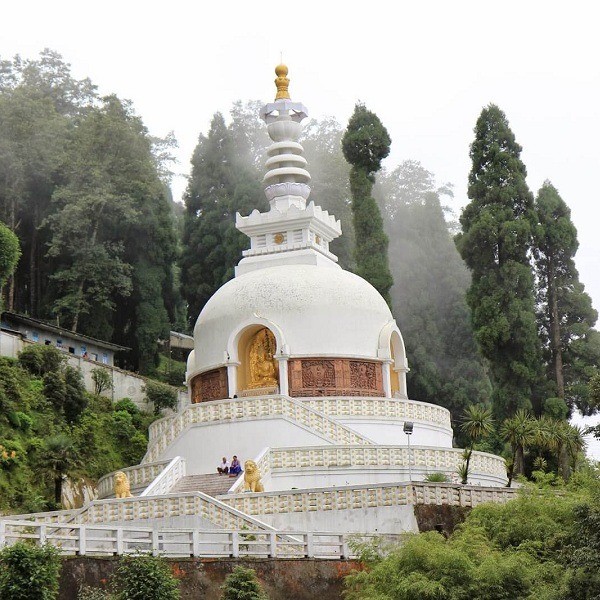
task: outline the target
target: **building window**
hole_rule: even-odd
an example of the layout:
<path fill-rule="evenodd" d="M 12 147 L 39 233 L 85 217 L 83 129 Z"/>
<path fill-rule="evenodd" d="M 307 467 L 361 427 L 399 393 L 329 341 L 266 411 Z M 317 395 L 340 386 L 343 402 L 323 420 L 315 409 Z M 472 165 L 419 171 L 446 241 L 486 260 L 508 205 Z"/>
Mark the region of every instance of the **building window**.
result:
<path fill-rule="evenodd" d="M 39 340 L 39 336 L 38 332 L 34 332 L 36 331 L 32 332 L 32 339 L 34 342 L 38 342 Z"/>
<path fill-rule="evenodd" d="M 47 346 L 52 344 L 52 341 L 48 339 L 46 339 L 44 343 L 45 343 L 46 347 Z"/>
<path fill-rule="evenodd" d="M 73 347 L 69 347 L 68 350 L 69 353 L 71 354 L 75 354 L 75 348 Z"/>
<path fill-rule="evenodd" d="M 102 363 L 104 364 L 108 364 L 108 357 L 107 353 L 103 353 L 102 356 Z"/>
<path fill-rule="evenodd" d="M 63 344 L 62 339 L 57 339 L 56 343 L 56 347 L 61 349 L 63 348 Z"/>
<path fill-rule="evenodd" d="M 91 360 L 96 361 L 98 361 L 98 355 L 95 353 L 91 353 Z"/>

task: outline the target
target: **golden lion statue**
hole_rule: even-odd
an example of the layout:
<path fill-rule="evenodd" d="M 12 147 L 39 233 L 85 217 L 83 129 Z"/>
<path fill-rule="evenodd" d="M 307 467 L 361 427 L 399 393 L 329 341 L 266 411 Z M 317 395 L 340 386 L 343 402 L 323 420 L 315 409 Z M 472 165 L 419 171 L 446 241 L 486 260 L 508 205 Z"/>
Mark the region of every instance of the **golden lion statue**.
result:
<path fill-rule="evenodd" d="M 130 489 L 130 483 L 128 478 L 126 474 L 121 471 L 117 471 L 114 476 L 114 489 L 116 498 L 128 498 L 132 497 Z"/>
<path fill-rule="evenodd" d="M 254 460 L 246 460 L 244 464 L 244 491 L 259 492 L 264 492 L 264 488 L 261 479 L 261 474 Z"/>

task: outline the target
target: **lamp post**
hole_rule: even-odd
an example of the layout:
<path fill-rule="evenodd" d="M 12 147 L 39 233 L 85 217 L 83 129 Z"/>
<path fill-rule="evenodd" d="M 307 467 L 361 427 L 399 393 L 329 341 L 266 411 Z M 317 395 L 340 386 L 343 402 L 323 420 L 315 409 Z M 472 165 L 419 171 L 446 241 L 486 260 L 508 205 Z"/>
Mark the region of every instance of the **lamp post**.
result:
<path fill-rule="evenodd" d="M 414 426 L 413 422 L 404 421 L 403 432 L 407 435 L 408 445 L 408 456 L 409 478 L 409 482 L 412 483 L 411 454 L 410 437 L 413 432 Z"/>

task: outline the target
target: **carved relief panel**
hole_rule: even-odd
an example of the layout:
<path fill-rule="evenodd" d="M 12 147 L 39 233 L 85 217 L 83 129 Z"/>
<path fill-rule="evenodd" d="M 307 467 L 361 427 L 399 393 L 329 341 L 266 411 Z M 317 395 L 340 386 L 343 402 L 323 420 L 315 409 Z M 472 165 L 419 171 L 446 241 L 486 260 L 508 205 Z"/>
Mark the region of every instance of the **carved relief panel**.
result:
<path fill-rule="evenodd" d="M 193 378 L 191 385 L 192 404 L 201 402 L 228 398 L 228 390 L 227 369 L 224 367 L 216 369 L 200 374 Z"/>
<path fill-rule="evenodd" d="M 381 364 L 373 361 L 330 358 L 307 358 L 305 359 L 292 359 L 288 362 L 289 384 L 289 394 L 294 397 L 335 396 L 374 396 L 383 397 L 383 378 Z"/>

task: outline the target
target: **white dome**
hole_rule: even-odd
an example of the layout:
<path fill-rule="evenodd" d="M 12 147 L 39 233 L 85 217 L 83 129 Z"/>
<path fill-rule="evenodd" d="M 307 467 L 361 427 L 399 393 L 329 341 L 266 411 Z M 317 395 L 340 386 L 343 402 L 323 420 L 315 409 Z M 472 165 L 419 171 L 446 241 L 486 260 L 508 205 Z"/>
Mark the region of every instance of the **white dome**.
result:
<path fill-rule="evenodd" d="M 220 288 L 207 303 L 198 318 L 194 331 L 195 352 L 188 368 L 188 376 L 224 364 L 228 352 L 232 359 L 237 352 L 235 346 L 240 333 L 249 326 L 260 324 L 268 326 L 277 337 L 277 352 L 298 356 L 321 356 L 377 358 L 380 335 L 383 328 L 393 322 L 393 317 L 386 302 L 373 286 L 359 276 L 341 269 L 307 265 L 286 265 L 259 269 L 236 277 Z"/>

